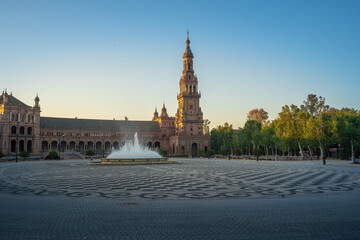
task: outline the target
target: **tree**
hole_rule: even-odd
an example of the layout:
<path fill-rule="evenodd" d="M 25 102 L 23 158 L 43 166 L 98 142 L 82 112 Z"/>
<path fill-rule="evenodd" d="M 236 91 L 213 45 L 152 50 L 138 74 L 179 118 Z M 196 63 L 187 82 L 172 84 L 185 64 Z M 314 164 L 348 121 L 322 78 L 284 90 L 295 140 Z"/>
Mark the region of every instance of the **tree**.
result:
<path fill-rule="evenodd" d="M 324 151 L 326 147 L 330 144 L 336 139 L 337 135 L 337 131 L 336 122 L 332 114 L 328 111 L 329 112 L 323 112 L 317 117 L 313 116 L 309 119 L 308 124 L 308 135 L 313 139 L 314 139 L 320 150 L 321 156 L 321 158 L 323 158 L 325 153 Z"/>
<path fill-rule="evenodd" d="M 255 153 L 256 147 L 258 148 L 260 140 L 261 128 L 261 123 L 258 122 L 254 120 L 247 120 L 245 124 L 243 129 L 244 133 L 245 136 L 248 141 L 251 142 L 251 143 L 253 147 L 253 153 Z"/>
<path fill-rule="evenodd" d="M 266 155 L 267 157 L 269 154 L 269 146 L 273 146 L 275 143 L 275 139 L 276 137 L 275 133 L 274 124 L 270 125 L 272 126 L 264 125 L 262 125 L 261 132 L 261 141 L 260 141 L 263 146 L 264 146 Z"/>
<path fill-rule="evenodd" d="M 327 105 L 325 105 L 325 98 L 321 97 L 320 95 L 319 99 L 316 95 L 317 94 L 309 94 L 306 101 L 303 102 L 304 104 L 300 106 L 301 111 L 307 112 L 313 117 L 318 117 L 321 112 L 327 111 L 329 110 L 329 106 Z"/>
<path fill-rule="evenodd" d="M 256 109 L 251 110 L 247 115 L 247 120 L 254 120 L 262 124 L 267 124 L 268 114 L 263 108 L 259 109 L 256 108 Z"/>
<path fill-rule="evenodd" d="M 277 123 L 277 136 L 282 137 L 290 139 L 294 139 L 297 143 L 300 151 L 300 155 L 303 156 L 303 153 L 301 143 L 302 137 L 303 139 L 304 123 L 305 119 L 304 114 L 301 114 L 300 110 L 295 104 L 289 105 L 291 106 L 286 105 L 282 107 L 282 111 L 279 113 L 279 117 Z"/>
<path fill-rule="evenodd" d="M 129 120 L 127 116 L 125 116 L 124 119 L 126 121 L 128 121 Z"/>

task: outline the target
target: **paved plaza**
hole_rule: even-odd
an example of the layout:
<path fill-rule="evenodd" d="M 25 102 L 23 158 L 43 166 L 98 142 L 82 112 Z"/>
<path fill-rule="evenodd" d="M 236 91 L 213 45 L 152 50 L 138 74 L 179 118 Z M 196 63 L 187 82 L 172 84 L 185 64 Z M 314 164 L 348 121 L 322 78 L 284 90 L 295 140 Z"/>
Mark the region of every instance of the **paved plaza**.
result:
<path fill-rule="evenodd" d="M 21 162 L 0 163 L 0 239 L 190 239 L 360 239 L 360 166 L 344 161 L 330 161 L 325 166 L 319 161 L 285 162 L 198 159 L 170 159 L 178 162 L 172 164 L 125 166 L 93 166 L 87 165 L 85 160 Z"/>

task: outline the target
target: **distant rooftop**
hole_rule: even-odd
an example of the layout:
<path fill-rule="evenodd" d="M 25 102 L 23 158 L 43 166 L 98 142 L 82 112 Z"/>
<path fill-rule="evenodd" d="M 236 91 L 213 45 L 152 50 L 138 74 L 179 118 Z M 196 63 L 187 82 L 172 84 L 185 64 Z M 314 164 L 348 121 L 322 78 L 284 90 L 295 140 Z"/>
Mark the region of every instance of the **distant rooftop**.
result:
<path fill-rule="evenodd" d="M 3 93 L 0 98 L 0 104 L 4 104 L 4 99 L 6 99 L 7 104 L 14 106 L 30 107 L 13 96 L 12 95 L 11 93 L 10 96 L 7 92 L 3 92 Z"/>
<path fill-rule="evenodd" d="M 88 119 L 66 118 L 42 117 L 40 119 L 40 127 L 43 128 L 71 129 L 88 130 L 113 131 L 160 131 L 160 127 L 158 122 L 152 121 L 135 121 L 113 120 L 106 120 Z"/>

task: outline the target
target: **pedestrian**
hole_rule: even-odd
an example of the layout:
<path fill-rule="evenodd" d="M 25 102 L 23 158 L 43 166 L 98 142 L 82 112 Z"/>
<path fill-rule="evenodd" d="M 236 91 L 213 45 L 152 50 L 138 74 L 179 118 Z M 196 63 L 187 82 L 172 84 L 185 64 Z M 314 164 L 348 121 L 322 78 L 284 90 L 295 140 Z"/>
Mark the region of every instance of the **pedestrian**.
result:
<path fill-rule="evenodd" d="M 91 155 L 91 160 L 92 162 L 92 158 L 93 158 Z"/>

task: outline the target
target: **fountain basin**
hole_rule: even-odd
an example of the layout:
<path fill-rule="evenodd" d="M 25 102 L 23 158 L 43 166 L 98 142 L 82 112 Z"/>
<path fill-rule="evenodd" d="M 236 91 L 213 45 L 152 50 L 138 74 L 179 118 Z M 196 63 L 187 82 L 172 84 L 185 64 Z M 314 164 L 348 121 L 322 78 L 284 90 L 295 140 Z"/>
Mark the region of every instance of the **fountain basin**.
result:
<path fill-rule="evenodd" d="M 117 158 L 119 159 L 111 158 L 112 159 L 104 158 L 100 158 L 101 162 L 89 162 L 86 164 L 93 165 L 132 165 L 151 164 L 160 164 L 171 163 L 175 163 L 175 161 L 168 161 L 168 158 L 164 157 L 159 157 L 161 158 Z"/>

